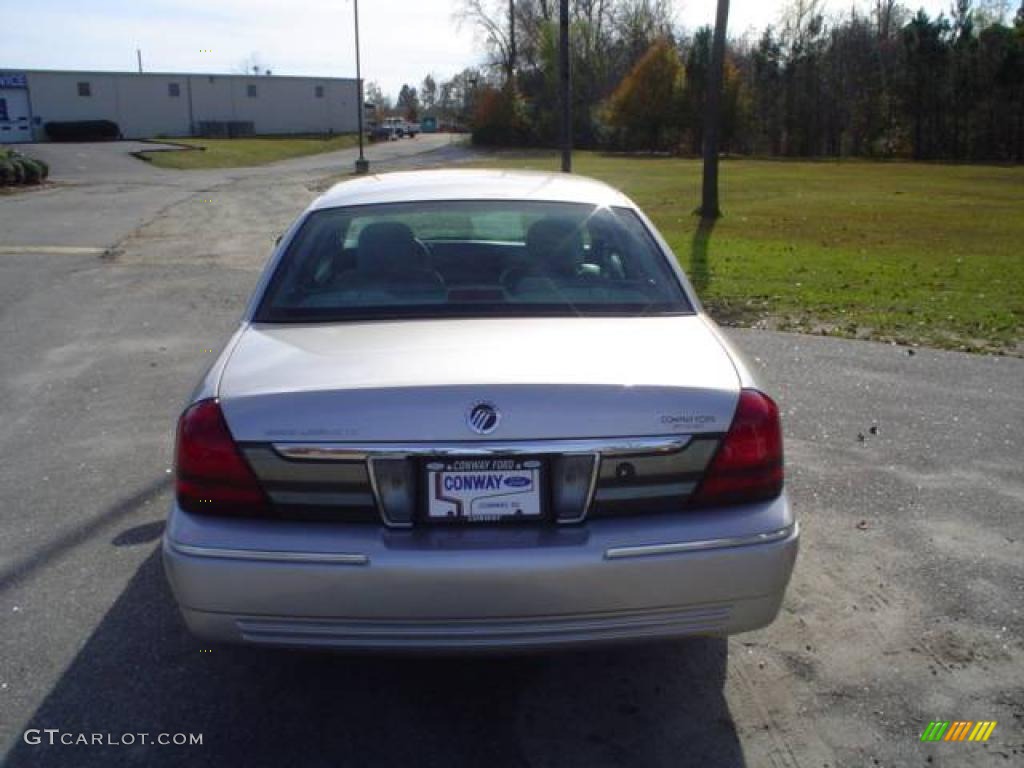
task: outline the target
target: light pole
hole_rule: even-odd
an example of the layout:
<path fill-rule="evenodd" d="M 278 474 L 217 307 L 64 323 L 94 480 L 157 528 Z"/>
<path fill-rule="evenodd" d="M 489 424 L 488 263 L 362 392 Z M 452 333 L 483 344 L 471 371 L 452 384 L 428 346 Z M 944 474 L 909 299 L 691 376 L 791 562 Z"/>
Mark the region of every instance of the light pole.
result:
<path fill-rule="evenodd" d="M 359 156 L 355 164 L 355 170 L 357 174 L 366 174 L 369 169 L 369 164 L 364 155 L 364 125 L 363 127 L 365 105 L 361 75 L 359 32 L 358 0 L 353 0 L 354 6 L 355 40 L 357 87 L 358 102 L 357 107 L 357 112 L 359 151 Z"/>

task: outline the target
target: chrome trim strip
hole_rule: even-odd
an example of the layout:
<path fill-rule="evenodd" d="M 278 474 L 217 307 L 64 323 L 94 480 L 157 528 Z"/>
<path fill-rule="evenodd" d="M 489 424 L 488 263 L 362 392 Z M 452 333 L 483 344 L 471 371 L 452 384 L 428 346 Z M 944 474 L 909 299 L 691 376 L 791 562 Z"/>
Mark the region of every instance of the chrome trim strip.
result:
<path fill-rule="evenodd" d="M 798 533 L 798 524 L 794 524 L 771 532 L 752 535 L 715 539 L 633 546 L 614 547 L 605 551 L 605 559 L 620 559 L 680 553 L 765 544 L 781 540 Z"/>
<path fill-rule="evenodd" d="M 320 491 L 281 491 L 269 490 L 268 494 L 273 502 L 283 504 L 317 506 L 350 507 L 370 507 L 376 502 L 372 493 Z"/>
<path fill-rule="evenodd" d="M 615 488 L 603 488 L 597 491 L 596 500 L 601 502 L 670 497 L 685 496 L 691 494 L 697 484 L 696 482 L 684 482 L 682 483 L 670 483 L 627 486 Z"/>
<path fill-rule="evenodd" d="M 693 440 L 691 434 L 649 437 L 581 439 L 573 440 L 497 441 L 481 441 L 420 443 L 272 443 L 273 450 L 286 459 L 316 461 L 363 461 L 372 457 L 457 456 L 520 455 L 583 453 L 598 453 L 604 456 L 621 456 L 657 453 L 671 454 L 682 450 Z"/>
<path fill-rule="evenodd" d="M 594 440 L 594 449 L 600 452 L 601 456 L 610 457 L 630 456 L 656 454 L 671 454 L 679 452 L 686 448 L 693 439 L 694 435 L 677 436 L 629 438 L 625 443 L 617 440 Z"/>
<path fill-rule="evenodd" d="M 252 550 L 206 547 L 181 544 L 170 540 L 169 545 L 172 550 L 180 554 L 198 557 L 257 561 L 266 562 L 282 562 L 319 564 L 369 565 L 368 555 L 357 553 L 328 553 Z"/>
<path fill-rule="evenodd" d="M 594 455 L 594 461 L 590 486 L 582 515 L 581 514 L 580 523 L 588 516 L 593 505 L 596 491 L 599 481 L 602 456 L 599 452 Z M 689 438 L 685 443 L 689 444 Z"/>

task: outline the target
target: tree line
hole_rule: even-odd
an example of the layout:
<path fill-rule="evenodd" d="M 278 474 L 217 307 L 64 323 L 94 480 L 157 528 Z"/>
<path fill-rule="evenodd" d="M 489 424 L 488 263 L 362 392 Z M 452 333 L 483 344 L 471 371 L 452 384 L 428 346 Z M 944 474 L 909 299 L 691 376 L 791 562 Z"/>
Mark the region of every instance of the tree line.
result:
<path fill-rule="evenodd" d="M 808 157 L 911 157 L 916 159 L 991 162 L 1024 162 L 1024 0 L 1013 10 L 1006 0 L 954 0 L 948 12 L 934 17 L 893 0 L 874 0 L 871 5 L 828 14 L 822 0 L 792 0 L 776 24 L 755 35 L 729 38 L 724 72 L 721 141 L 723 152 Z M 670 0 L 571 0 L 574 143 L 579 147 L 700 154 L 704 136 L 704 110 L 712 43 L 711 27 L 688 31 L 675 25 Z M 492 144 L 554 146 L 558 135 L 557 0 L 462 0 L 461 19 L 479 30 L 487 48 L 487 64 L 439 82 L 428 76 L 419 89 L 404 85 L 396 106 L 406 112 L 436 114 L 442 122 L 472 127 L 475 141 Z"/>

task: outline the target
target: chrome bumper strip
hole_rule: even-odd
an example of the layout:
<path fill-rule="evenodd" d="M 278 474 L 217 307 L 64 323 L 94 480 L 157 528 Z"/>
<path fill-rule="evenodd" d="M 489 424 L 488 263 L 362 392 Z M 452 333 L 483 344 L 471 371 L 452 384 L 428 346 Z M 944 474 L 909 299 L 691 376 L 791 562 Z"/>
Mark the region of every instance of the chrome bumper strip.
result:
<path fill-rule="evenodd" d="M 691 434 L 649 437 L 560 440 L 412 443 L 275 443 L 271 446 L 279 455 L 292 460 L 327 461 L 362 461 L 375 456 L 397 457 L 408 456 L 448 456 L 529 455 L 599 452 L 603 456 L 625 456 L 637 454 L 673 453 L 683 450 L 692 440 Z"/>
<path fill-rule="evenodd" d="M 765 544 L 785 539 L 798 533 L 798 523 L 772 532 L 753 535 L 716 539 L 609 548 L 605 552 L 605 558 L 610 560 L 691 552 Z"/>
<path fill-rule="evenodd" d="M 639 486 L 626 486 L 619 488 L 606 488 L 597 491 L 595 499 L 602 502 L 625 500 L 634 500 L 686 496 L 692 493 L 697 484 L 696 482 L 687 482 L 685 483 L 668 483 Z"/>
<path fill-rule="evenodd" d="M 372 507 L 376 501 L 371 493 L 338 492 L 324 491 L 285 491 L 269 490 L 268 494 L 273 502 L 281 504 L 317 506 L 348 507 Z"/>
<path fill-rule="evenodd" d="M 216 548 L 187 545 L 169 541 L 169 546 L 173 551 L 185 555 L 197 557 L 274 562 L 321 564 L 369 565 L 368 555 L 357 553 L 333 553 L 270 551 L 239 549 Z"/>
<path fill-rule="evenodd" d="M 180 554 L 197 557 L 275 562 L 318 564 L 368 565 L 370 560 L 367 555 L 359 553 L 329 553 L 274 551 L 216 548 L 187 545 L 169 541 L 169 548 Z M 798 524 L 794 524 L 775 531 L 750 536 L 610 548 L 605 551 L 604 558 L 610 560 L 682 553 L 749 546 L 770 543 L 788 538 L 799 533 Z"/>

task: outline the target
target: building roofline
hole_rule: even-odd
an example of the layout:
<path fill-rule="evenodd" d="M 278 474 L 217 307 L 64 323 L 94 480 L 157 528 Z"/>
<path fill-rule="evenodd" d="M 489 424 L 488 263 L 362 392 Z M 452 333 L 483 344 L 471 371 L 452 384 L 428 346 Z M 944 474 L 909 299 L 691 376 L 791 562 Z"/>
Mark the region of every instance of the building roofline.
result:
<path fill-rule="evenodd" d="M 205 77 L 266 80 L 276 79 L 348 82 L 357 82 L 355 77 L 342 77 L 307 75 L 250 74 L 205 72 L 183 72 L 159 71 L 136 72 L 120 70 L 85 70 L 63 69 L 31 69 L 12 67 L 0 67 L 0 73 L 7 74 L 65 74 L 88 75 L 111 75 L 141 77 L 153 76 L 172 77 Z"/>

